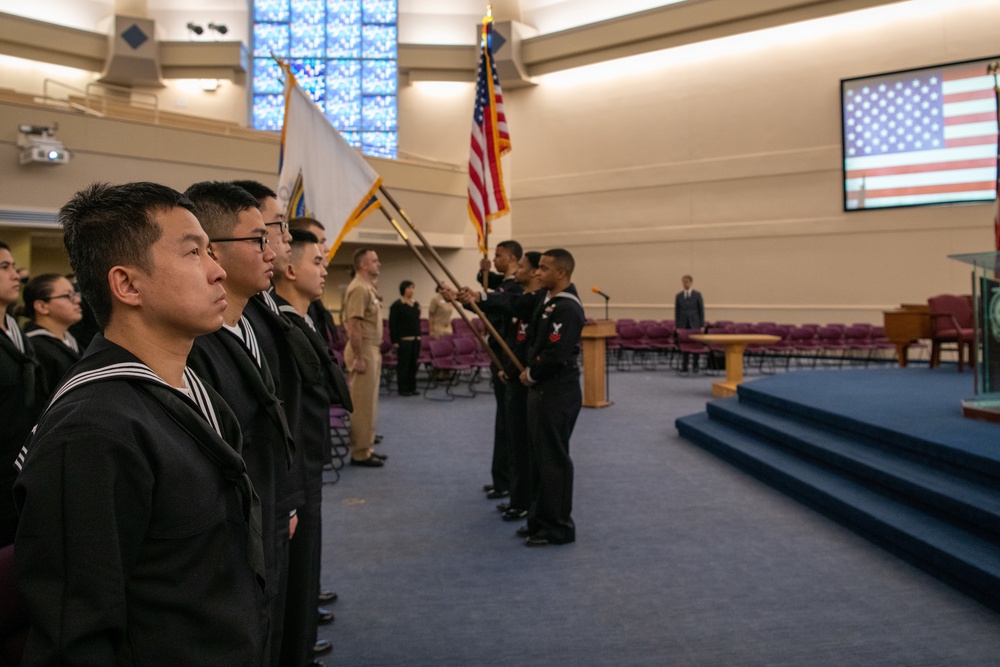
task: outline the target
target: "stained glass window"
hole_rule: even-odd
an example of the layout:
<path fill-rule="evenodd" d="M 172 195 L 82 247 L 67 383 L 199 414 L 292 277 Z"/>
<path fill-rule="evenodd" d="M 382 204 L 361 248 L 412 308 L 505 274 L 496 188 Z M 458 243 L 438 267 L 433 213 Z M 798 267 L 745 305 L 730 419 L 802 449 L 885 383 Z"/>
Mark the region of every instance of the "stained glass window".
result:
<path fill-rule="evenodd" d="M 271 55 L 289 61 L 297 80 L 349 143 L 367 155 L 395 158 L 397 151 L 397 0 L 254 0 L 253 55 L 253 128 L 280 131 L 284 113 L 281 72 Z"/>

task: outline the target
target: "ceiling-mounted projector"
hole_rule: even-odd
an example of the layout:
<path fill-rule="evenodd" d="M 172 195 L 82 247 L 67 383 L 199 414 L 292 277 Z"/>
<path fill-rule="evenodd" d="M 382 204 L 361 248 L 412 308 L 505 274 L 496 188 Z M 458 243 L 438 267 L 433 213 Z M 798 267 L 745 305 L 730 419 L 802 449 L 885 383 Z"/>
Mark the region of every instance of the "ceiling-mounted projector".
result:
<path fill-rule="evenodd" d="M 19 126 L 18 146 L 21 148 L 19 160 L 22 165 L 32 163 L 55 164 L 65 164 L 69 162 L 71 157 L 71 152 L 54 136 L 57 126 L 39 126 L 23 124 Z"/>

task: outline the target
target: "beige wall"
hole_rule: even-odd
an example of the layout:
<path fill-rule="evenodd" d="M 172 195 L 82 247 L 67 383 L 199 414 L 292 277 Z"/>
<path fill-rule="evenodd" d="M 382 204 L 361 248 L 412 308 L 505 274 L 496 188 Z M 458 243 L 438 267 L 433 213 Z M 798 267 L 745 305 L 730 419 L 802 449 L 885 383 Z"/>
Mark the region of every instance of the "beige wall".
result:
<path fill-rule="evenodd" d="M 791 322 L 880 321 L 883 306 L 926 299 L 937 292 L 969 291 L 968 271 L 944 255 L 991 249 L 992 204 L 846 213 L 842 212 L 839 88 L 841 78 L 993 55 L 1000 50 L 991 26 L 1000 21 L 1000 3 L 994 2 L 859 28 L 853 22 L 829 21 L 843 27 L 823 36 L 800 25 L 769 31 L 763 41 L 731 51 L 731 41 L 680 48 L 662 67 L 641 59 L 605 64 L 573 82 L 564 74 L 543 78 L 539 86 L 506 94 L 513 141 L 514 234 L 528 247 L 566 246 L 578 259 L 577 285 L 584 291 L 596 284 L 614 297 L 612 316 L 669 318 L 682 273 L 691 273 L 705 296 L 709 319 L 772 320 Z M 584 303 L 602 304 L 589 293 Z"/>
<path fill-rule="evenodd" d="M 515 236 L 530 250 L 564 245 L 578 257 L 577 281 L 590 315 L 603 315 L 603 302 L 589 291 L 595 284 L 614 297 L 612 316 L 669 318 L 681 274 L 690 272 L 705 295 L 710 318 L 793 322 L 880 321 L 882 308 L 903 302 L 919 302 L 936 293 L 968 291 L 968 273 L 945 254 L 990 249 L 992 205 L 977 205 L 844 213 L 841 209 L 839 79 L 1000 53 L 991 26 L 1000 25 L 1000 1 L 959 3 L 900 3 L 864 13 L 673 49 L 664 56 L 615 61 L 540 78 L 538 86 L 505 92 L 514 148 L 504 167 L 515 214 L 498 222 L 493 240 Z M 2 104 L 0 111 L 0 208 L 27 207 L 55 210 L 74 191 L 92 180 L 157 180 L 181 188 L 198 179 L 249 177 L 273 184 L 277 161 L 277 145 Z M 472 282 L 477 260 L 463 197 L 473 90 L 469 84 L 403 86 L 399 97 L 401 162 L 372 162 L 414 220 L 440 248 L 461 282 Z M 378 246 L 385 262 L 382 292 L 390 304 L 399 281 L 409 277 L 418 283 L 417 299 L 428 304 L 433 284 L 399 242 L 390 242 L 386 220 L 374 213 L 334 262 L 347 265 L 350 250 L 360 242 Z M 61 167 L 17 167 L 15 142 L 18 122 L 45 123 L 58 120 L 60 137 L 75 153 L 72 164 Z M 924 7 L 916 16 L 900 18 L 910 4 Z M 39 263 L 52 264 L 52 250 L 38 251 Z"/>

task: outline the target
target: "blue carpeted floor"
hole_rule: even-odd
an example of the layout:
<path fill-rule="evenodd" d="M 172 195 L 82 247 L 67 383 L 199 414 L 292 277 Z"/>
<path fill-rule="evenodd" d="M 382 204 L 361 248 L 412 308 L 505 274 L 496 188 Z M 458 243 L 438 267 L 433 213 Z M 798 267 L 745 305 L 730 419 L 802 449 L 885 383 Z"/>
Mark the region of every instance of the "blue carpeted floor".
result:
<path fill-rule="evenodd" d="M 857 536 L 677 437 L 674 419 L 703 410 L 714 378 L 658 371 L 611 374 L 612 408 L 582 412 L 571 447 L 576 467 L 575 517 L 579 540 L 572 546 L 526 549 L 479 490 L 488 477 L 494 402 L 491 394 L 440 404 L 417 397 L 383 397 L 379 427 L 389 459 L 385 469 L 345 468 L 341 482 L 326 489 L 324 501 L 324 584 L 338 591 L 337 622 L 320 630 L 336 647 L 327 665 L 502 665 L 1000 665 L 1000 616 Z M 790 392 L 813 391 L 830 402 L 864 391 L 863 371 L 799 371 L 762 380 L 801 384 Z"/>

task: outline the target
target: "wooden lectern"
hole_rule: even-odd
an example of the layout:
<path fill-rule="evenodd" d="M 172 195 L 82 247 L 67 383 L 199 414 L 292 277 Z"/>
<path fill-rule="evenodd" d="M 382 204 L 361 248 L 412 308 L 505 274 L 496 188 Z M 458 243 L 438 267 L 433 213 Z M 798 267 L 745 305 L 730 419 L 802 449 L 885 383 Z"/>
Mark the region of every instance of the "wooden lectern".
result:
<path fill-rule="evenodd" d="M 613 404 L 607 400 L 606 375 L 607 371 L 606 354 L 606 339 L 616 336 L 616 328 L 614 320 L 598 320 L 584 326 L 582 334 L 583 364 L 584 368 L 583 407 L 600 408 Z"/>

